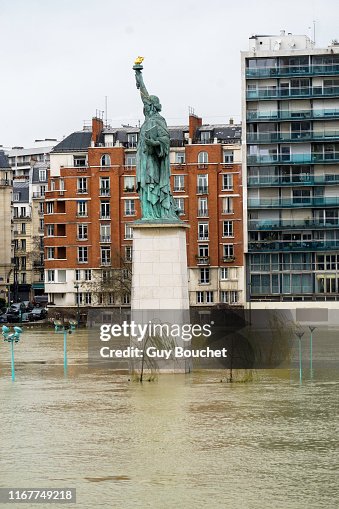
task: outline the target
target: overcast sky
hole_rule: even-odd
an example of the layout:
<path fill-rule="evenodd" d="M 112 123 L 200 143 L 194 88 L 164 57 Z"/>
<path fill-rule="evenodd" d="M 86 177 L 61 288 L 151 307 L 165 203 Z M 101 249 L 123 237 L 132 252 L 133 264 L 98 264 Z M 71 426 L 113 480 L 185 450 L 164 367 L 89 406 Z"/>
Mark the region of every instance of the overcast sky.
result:
<path fill-rule="evenodd" d="M 51 137 L 60 139 L 71 132 L 82 129 L 84 120 L 90 120 L 97 110 L 105 108 L 105 96 L 108 96 L 108 118 L 112 126 L 124 124 L 136 125 L 142 118 L 142 105 L 136 89 L 132 68 L 135 56 L 144 55 L 144 79 L 149 92 L 159 96 L 163 106 L 163 113 L 169 125 L 187 124 L 188 106 L 192 106 L 205 123 L 226 123 L 230 117 L 240 121 L 240 50 L 247 50 L 249 36 L 254 33 L 279 34 L 281 29 L 297 34 L 312 34 L 313 20 L 316 20 L 316 41 L 318 47 L 326 47 L 331 40 L 339 37 L 339 0 L 118 0 L 0 0 L 1 29 L 0 34 L 1 69 L 0 126 L 0 142 L 5 148 L 17 145 L 31 147 L 35 139 Z"/>

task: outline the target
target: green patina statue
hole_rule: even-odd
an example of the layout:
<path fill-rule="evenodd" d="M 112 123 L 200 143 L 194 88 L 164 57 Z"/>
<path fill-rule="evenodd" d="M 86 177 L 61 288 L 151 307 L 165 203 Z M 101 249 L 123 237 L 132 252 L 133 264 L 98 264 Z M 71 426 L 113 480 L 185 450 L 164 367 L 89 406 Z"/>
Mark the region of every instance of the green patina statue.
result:
<path fill-rule="evenodd" d="M 178 217 L 178 212 L 171 193 L 170 184 L 170 137 L 165 119 L 160 115 L 161 105 L 158 97 L 149 94 L 145 86 L 142 75 L 142 57 L 138 57 L 133 68 L 135 71 L 136 81 L 136 85 L 139 90 L 144 106 L 144 110 L 145 120 L 140 130 L 137 152 L 136 164 L 137 168 L 137 189 L 140 199 L 142 215 L 142 220 L 152 221 L 156 220 L 175 221 L 180 221 Z"/>

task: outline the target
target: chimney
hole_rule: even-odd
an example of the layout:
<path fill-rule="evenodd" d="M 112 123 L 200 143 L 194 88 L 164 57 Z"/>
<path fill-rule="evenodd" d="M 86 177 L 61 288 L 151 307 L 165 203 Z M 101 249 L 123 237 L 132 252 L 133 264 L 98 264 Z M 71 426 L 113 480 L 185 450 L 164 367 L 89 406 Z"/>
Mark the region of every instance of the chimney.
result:
<path fill-rule="evenodd" d="M 197 129 L 202 125 L 202 118 L 199 117 L 193 113 L 190 112 L 189 117 L 189 138 L 192 140 L 194 140 Z"/>
<path fill-rule="evenodd" d="M 234 124 L 234 119 L 231 117 L 229 120 L 229 124 L 232 125 Z"/>
<path fill-rule="evenodd" d="M 92 120 L 92 143 L 96 144 L 97 143 L 102 130 L 103 130 L 103 120 L 97 117 L 93 117 Z"/>
<path fill-rule="evenodd" d="M 285 30 L 280 30 L 280 36 L 283 37 L 285 36 Z"/>

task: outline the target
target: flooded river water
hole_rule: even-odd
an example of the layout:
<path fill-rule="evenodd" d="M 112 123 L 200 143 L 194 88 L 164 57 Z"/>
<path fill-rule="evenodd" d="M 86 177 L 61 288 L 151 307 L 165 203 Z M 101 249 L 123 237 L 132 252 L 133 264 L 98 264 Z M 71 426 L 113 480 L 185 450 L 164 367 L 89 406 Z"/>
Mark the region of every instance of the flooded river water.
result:
<path fill-rule="evenodd" d="M 86 331 L 78 331 L 69 338 L 69 369 L 66 377 L 63 371 L 62 336 L 49 331 L 31 329 L 24 332 L 21 342 L 15 346 L 17 380 L 11 383 L 8 344 L 0 342 L 0 449 L 1 455 L 0 482 L 2 487 L 73 487 L 77 489 L 77 508 L 162 509 L 218 509 L 230 507 L 234 509 L 327 509 L 339 507 L 338 484 L 338 372 L 332 369 L 315 372 L 313 381 L 306 380 L 300 387 L 297 374 L 283 371 L 258 372 L 253 382 L 232 384 L 220 383 L 225 373 L 209 371 L 183 375 L 162 375 L 154 382 L 140 384 L 130 381 L 128 374 L 88 369 Z M 58 507 L 45 504 L 16 504 L 21 507 Z"/>

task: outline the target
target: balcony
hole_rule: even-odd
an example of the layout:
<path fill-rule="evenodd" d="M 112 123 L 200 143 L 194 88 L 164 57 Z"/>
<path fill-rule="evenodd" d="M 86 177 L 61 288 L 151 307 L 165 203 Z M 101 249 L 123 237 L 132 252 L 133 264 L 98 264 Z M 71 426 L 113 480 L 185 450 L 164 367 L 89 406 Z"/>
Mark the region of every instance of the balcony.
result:
<path fill-rule="evenodd" d="M 77 189 L 77 194 L 88 194 L 88 189 L 86 188 L 81 188 Z"/>
<path fill-rule="evenodd" d="M 101 260 L 101 266 L 110 266 L 111 264 L 111 260 L 109 259 L 104 259 L 106 260 Z"/>
<path fill-rule="evenodd" d="M 332 206 L 339 207 L 339 197 L 302 197 L 298 198 L 286 198 L 264 198 L 260 199 L 256 198 L 248 198 L 248 208 L 256 209 L 275 208 L 308 208 L 315 207 Z"/>
<path fill-rule="evenodd" d="M 304 173 L 297 175 L 284 175 L 266 176 L 262 176 L 248 177 L 248 187 L 263 187 L 286 186 L 286 187 L 295 185 L 300 186 L 332 185 L 339 185 L 339 174 L 332 174 L 318 175 L 316 176 Z"/>
<path fill-rule="evenodd" d="M 201 185 L 199 186 L 198 184 L 197 189 L 197 194 L 208 194 L 208 185 Z"/>
<path fill-rule="evenodd" d="M 247 164 L 257 166 L 255 165 L 287 164 L 285 165 L 298 164 L 331 164 L 339 162 L 339 152 L 330 152 L 324 153 L 320 153 L 288 154 L 257 155 L 247 155 Z"/>
<path fill-rule="evenodd" d="M 310 230 L 317 229 L 334 229 L 339 228 L 339 219 L 323 220 L 310 219 L 292 220 L 293 219 L 279 220 L 280 219 L 275 220 L 271 219 L 272 220 L 248 220 L 248 231 L 268 231 L 286 229 Z"/>
<path fill-rule="evenodd" d="M 314 131 L 286 132 L 253 133 L 247 133 L 247 143 L 253 143 L 257 144 L 264 143 L 296 142 L 321 141 L 332 141 L 339 140 L 339 131 L 335 130 L 331 131 L 330 130 L 326 131 Z"/>
<path fill-rule="evenodd" d="M 34 199 L 44 199 L 45 197 L 45 193 L 35 192 L 33 192 L 32 197 Z"/>
<path fill-rule="evenodd" d="M 130 187 L 124 187 L 123 191 L 126 193 L 132 193 L 136 192 L 136 191 L 134 186 Z"/>
<path fill-rule="evenodd" d="M 223 260 L 224 263 L 232 262 L 235 261 L 235 256 L 233 255 L 229 255 L 231 256 L 223 256 L 222 260 Z"/>
<path fill-rule="evenodd" d="M 210 263 L 210 257 L 208 256 L 202 256 L 196 255 L 197 265 L 209 265 Z"/>
<path fill-rule="evenodd" d="M 110 196 L 110 188 L 100 188 L 99 192 L 100 194 L 100 196 Z"/>
<path fill-rule="evenodd" d="M 184 192 L 185 190 L 186 189 L 182 186 L 175 186 L 173 189 L 174 192 Z"/>
<path fill-rule="evenodd" d="M 3 187 L 12 186 L 12 180 L 0 179 L 0 187 Z"/>
<path fill-rule="evenodd" d="M 101 235 L 100 238 L 100 242 L 103 243 L 109 243 L 111 242 L 111 238 L 112 237 L 108 236 Z"/>
<path fill-rule="evenodd" d="M 319 109 L 317 110 L 287 110 L 257 111 L 247 111 L 247 122 L 262 122 L 282 120 L 286 120 L 323 119 L 339 119 L 339 109 Z"/>
<path fill-rule="evenodd" d="M 208 217 L 209 215 L 208 209 L 198 209 L 198 217 Z"/>
<path fill-rule="evenodd" d="M 318 98 L 339 96 L 339 87 L 325 87 L 319 86 L 280 88 L 267 86 L 269 87 L 260 87 L 254 90 L 247 90 L 246 99 L 249 100 L 259 100 L 282 99 L 309 98 L 313 97 Z"/>
<path fill-rule="evenodd" d="M 339 241 L 334 240 L 332 241 L 326 241 L 318 240 L 316 241 L 275 241 L 271 242 L 263 241 L 250 242 L 248 246 L 248 251 L 252 253 L 254 252 L 291 251 L 313 251 L 336 250 L 339 248 Z"/>
<path fill-rule="evenodd" d="M 339 75 L 339 64 L 334 64 L 330 64 L 308 65 L 301 65 L 276 67 L 256 68 L 252 69 L 248 68 L 246 70 L 246 78 L 257 78 L 280 77 L 294 77 L 298 76 L 302 77 L 309 76 L 318 76 Z"/>
<path fill-rule="evenodd" d="M 205 241 L 209 240 L 209 235 L 207 234 L 203 234 L 205 235 L 199 235 L 198 237 L 198 241 Z"/>

